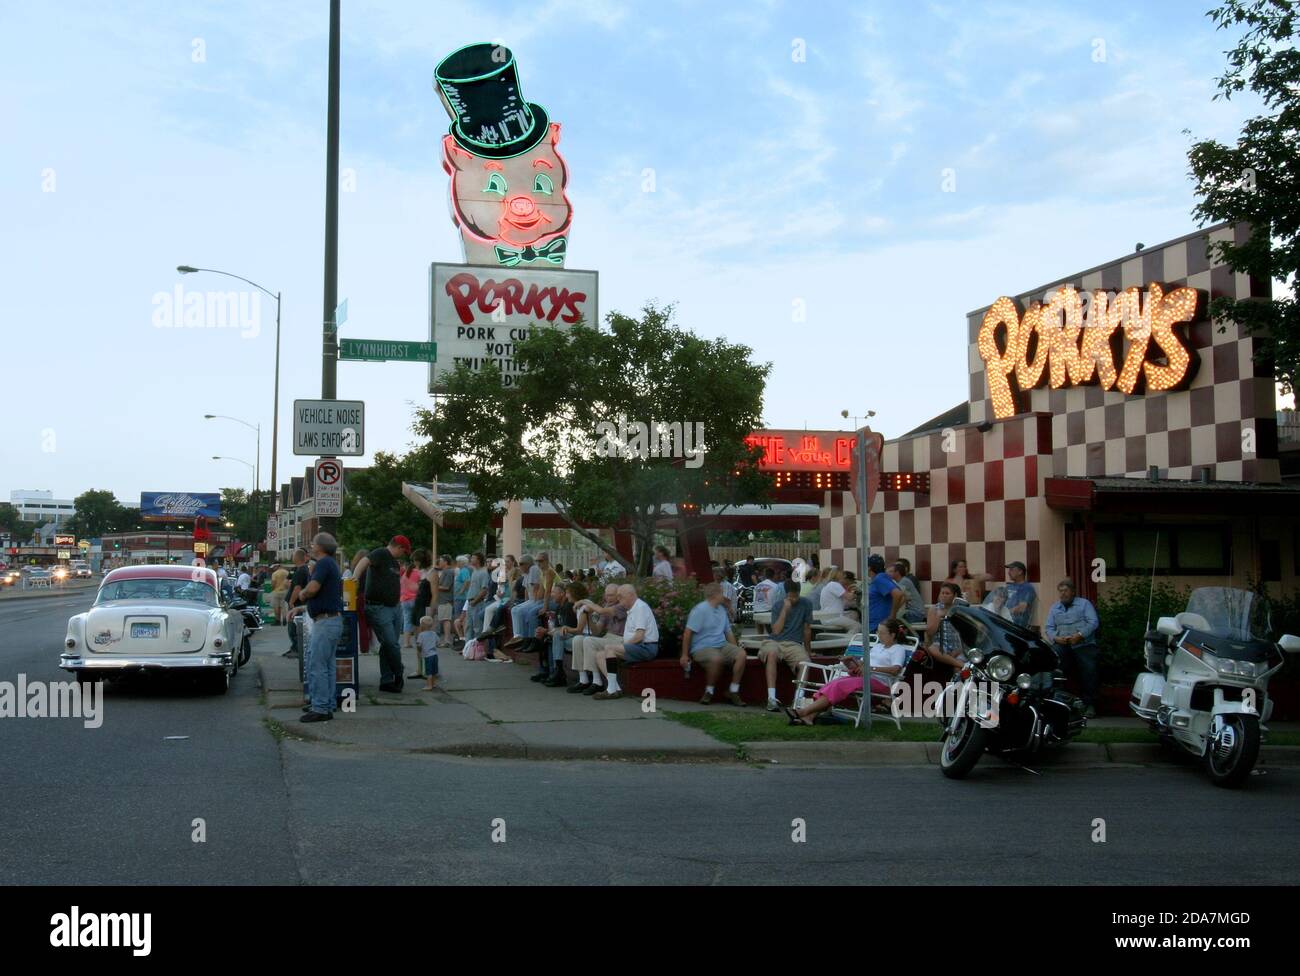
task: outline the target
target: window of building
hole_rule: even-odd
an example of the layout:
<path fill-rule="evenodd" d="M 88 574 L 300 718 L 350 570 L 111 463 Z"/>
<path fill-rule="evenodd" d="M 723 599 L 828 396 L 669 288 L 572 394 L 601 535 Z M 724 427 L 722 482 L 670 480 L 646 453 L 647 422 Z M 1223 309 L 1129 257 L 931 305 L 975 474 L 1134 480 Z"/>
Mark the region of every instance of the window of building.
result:
<path fill-rule="evenodd" d="M 1266 540 L 1260 540 L 1260 569 L 1263 582 L 1280 582 L 1282 577 L 1281 568 L 1281 546 L 1279 540 Z"/>
<path fill-rule="evenodd" d="M 1094 531 L 1096 555 L 1106 561 L 1107 571 L 1119 575 L 1150 573 L 1154 570 L 1158 575 L 1224 575 L 1231 571 L 1231 531 L 1227 524 L 1206 524 L 1191 526 L 1161 526 L 1116 523 L 1096 525 Z"/>

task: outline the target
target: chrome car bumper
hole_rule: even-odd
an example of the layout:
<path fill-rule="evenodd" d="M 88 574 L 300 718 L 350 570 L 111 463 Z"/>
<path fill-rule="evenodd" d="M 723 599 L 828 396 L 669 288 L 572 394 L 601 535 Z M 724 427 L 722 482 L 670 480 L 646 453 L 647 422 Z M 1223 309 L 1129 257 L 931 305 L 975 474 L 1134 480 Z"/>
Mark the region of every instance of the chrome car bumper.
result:
<path fill-rule="evenodd" d="M 79 655 L 64 652 L 60 658 L 60 668 L 71 671 L 84 670 L 109 670 L 122 671 L 229 668 L 233 660 L 230 652 L 215 653 L 196 656 L 176 655 L 140 656 Z"/>

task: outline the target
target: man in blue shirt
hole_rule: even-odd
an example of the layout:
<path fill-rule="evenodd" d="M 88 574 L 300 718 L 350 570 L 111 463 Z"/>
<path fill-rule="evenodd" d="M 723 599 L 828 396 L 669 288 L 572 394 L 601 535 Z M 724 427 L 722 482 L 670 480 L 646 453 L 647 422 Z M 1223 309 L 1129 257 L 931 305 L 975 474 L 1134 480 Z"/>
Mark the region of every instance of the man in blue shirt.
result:
<path fill-rule="evenodd" d="M 772 639 L 763 641 L 759 649 L 759 659 L 764 664 L 767 681 L 768 700 L 766 707 L 768 711 L 779 711 L 781 707 L 776 694 L 777 663 L 785 662 L 793 674 L 797 677 L 800 663 L 811 660 L 811 649 L 813 606 L 808 598 L 800 596 L 801 584 L 788 579 L 784 584 L 784 600 L 773 609 Z"/>
<path fill-rule="evenodd" d="M 308 647 L 307 682 L 310 705 L 299 721 L 314 722 L 331 720 L 336 706 L 336 649 L 342 634 L 343 591 L 341 573 L 333 557 L 337 550 L 336 540 L 329 533 L 320 533 L 312 540 L 316 561 L 310 581 L 302 592 L 312 624 Z"/>
<path fill-rule="evenodd" d="M 1096 610 L 1087 599 L 1077 596 L 1073 580 L 1067 576 L 1058 583 L 1059 600 L 1049 609 L 1044 630 L 1048 641 L 1053 644 L 1061 659 L 1063 668 L 1067 674 L 1075 677 L 1080 685 L 1087 718 L 1094 717 L 1099 682 L 1098 669 L 1099 648 L 1094 638 L 1100 624 Z"/>
<path fill-rule="evenodd" d="M 873 634 L 883 620 L 900 616 L 906 597 L 904 592 L 885 572 L 884 558 L 879 555 L 871 555 L 868 560 L 868 623 L 867 634 Z"/>
<path fill-rule="evenodd" d="M 1020 626 L 1029 627 L 1032 621 L 1037 599 L 1036 591 L 1032 583 L 1026 581 L 1027 568 L 1023 562 L 1013 561 L 1005 565 L 1010 581 L 1005 585 L 1006 605 L 1012 616 L 1012 621 Z"/>
<path fill-rule="evenodd" d="M 732 704 L 743 708 L 745 704 L 739 694 L 741 681 L 747 659 L 745 651 L 738 646 L 731 628 L 731 623 L 723 603 L 722 589 L 719 583 L 708 583 L 703 590 L 705 599 L 694 607 L 688 617 L 682 640 L 681 664 L 684 669 L 688 669 L 692 660 L 704 667 L 706 674 L 706 689 L 700 704 L 712 704 L 716 684 L 724 664 L 732 664 L 732 679 L 726 699 Z"/>

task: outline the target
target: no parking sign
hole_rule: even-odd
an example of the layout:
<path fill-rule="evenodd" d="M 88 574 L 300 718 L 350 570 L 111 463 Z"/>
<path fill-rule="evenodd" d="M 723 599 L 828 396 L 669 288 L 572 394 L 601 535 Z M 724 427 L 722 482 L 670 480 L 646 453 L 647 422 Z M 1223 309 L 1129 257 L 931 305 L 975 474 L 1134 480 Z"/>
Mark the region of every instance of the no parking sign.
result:
<path fill-rule="evenodd" d="M 336 458 L 322 458 L 317 460 L 314 471 L 314 490 L 315 514 L 319 517 L 341 517 L 343 487 L 343 463 Z"/>

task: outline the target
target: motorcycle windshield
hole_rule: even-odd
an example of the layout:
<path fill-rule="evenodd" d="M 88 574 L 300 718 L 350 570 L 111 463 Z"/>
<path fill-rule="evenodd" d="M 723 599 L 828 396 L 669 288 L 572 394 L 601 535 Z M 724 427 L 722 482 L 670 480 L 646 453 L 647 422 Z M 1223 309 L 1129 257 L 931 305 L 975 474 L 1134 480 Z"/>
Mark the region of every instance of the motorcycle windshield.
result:
<path fill-rule="evenodd" d="M 1216 637 L 1232 641 L 1269 641 L 1271 637 L 1271 625 L 1267 603 L 1251 591 L 1225 587 L 1203 587 L 1194 590 L 1189 599 L 1185 614 L 1202 618 L 1194 621 L 1184 620 L 1184 625 Z"/>

